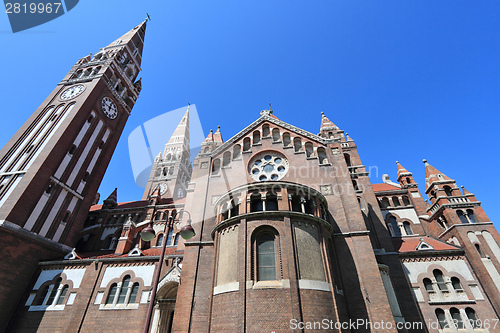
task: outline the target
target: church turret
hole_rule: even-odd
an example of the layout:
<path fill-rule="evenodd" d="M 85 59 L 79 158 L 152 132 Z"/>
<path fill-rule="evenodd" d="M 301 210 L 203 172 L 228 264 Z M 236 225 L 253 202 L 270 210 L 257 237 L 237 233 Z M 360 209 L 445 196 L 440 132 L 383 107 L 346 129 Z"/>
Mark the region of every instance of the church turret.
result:
<path fill-rule="evenodd" d="M 103 201 L 103 208 L 106 209 L 112 209 L 116 207 L 117 205 L 117 188 L 115 188 L 113 192 L 108 196 L 108 198 Z"/>
<path fill-rule="evenodd" d="M 160 191 L 161 196 L 165 198 L 181 198 L 185 196 L 188 181 L 191 177 L 190 164 L 190 145 L 189 122 L 189 110 L 190 106 L 188 104 L 186 111 L 171 137 L 165 145 L 163 152 L 157 155 L 153 164 L 150 176 L 147 183 L 143 196 L 143 200 L 147 200 L 150 194 L 158 187 Z"/>
<path fill-rule="evenodd" d="M 343 140 L 343 132 L 345 131 L 340 130 L 339 127 L 334 124 L 331 120 L 327 118 L 323 111 L 321 114 L 322 116 L 319 136 L 329 139 L 338 139 L 342 138 Z"/>

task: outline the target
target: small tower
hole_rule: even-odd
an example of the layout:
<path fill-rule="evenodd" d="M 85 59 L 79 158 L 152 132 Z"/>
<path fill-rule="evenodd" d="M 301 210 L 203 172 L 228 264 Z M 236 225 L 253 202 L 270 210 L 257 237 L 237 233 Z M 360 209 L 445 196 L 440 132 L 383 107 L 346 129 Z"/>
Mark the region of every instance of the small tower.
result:
<path fill-rule="evenodd" d="M 324 138 L 329 139 L 336 139 L 343 138 L 343 132 L 345 131 L 340 130 L 339 127 L 334 124 L 331 120 L 327 118 L 323 111 L 321 113 L 322 117 L 321 121 L 320 132 L 318 135 Z"/>
<path fill-rule="evenodd" d="M 186 193 L 187 185 L 191 177 L 190 156 L 189 114 L 189 104 L 185 113 L 169 140 L 165 145 L 163 152 L 158 154 L 155 159 L 142 199 L 146 201 L 153 191 L 158 187 L 162 197 L 175 199 L 184 197 Z"/>

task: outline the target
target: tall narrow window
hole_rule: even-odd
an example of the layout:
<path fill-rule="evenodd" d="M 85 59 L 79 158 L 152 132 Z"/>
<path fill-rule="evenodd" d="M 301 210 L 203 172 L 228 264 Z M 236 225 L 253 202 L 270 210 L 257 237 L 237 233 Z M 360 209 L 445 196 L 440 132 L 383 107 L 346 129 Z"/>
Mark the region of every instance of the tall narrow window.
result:
<path fill-rule="evenodd" d="M 440 270 L 436 269 L 433 272 L 433 274 L 437 283 L 438 287 L 441 291 L 448 291 L 448 289 L 444 280 L 443 274 Z"/>
<path fill-rule="evenodd" d="M 400 205 L 400 203 L 398 197 L 394 196 L 393 198 L 392 196 L 392 199 L 394 207 L 399 207 Z"/>
<path fill-rule="evenodd" d="M 62 305 L 64 302 L 65 297 L 69 288 L 68 285 L 64 285 L 58 298 L 55 304 L 58 305 Z"/>
<path fill-rule="evenodd" d="M 170 246 L 172 242 L 173 234 L 173 229 L 171 228 L 169 228 L 169 230 L 167 234 L 166 245 L 166 246 Z"/>
<path fill-rule="evenodd" d="M 34 304 L 35 305 L 39 306 L 42 305 L 48 293 L 49 287 L 49 285 L 46 285 L 39 294 Z"/>
<path fill-rule="evenodd" d="M 243 151 L 250 151 L 251 147 L 251 142 L 250 138 L 244 138 L 243 143 Z"/>
<path fill-rule="evenodd" d="M 163 242 L 164 236 L 163 234 L 159 234 L 157 239 L 156 246 L 162 246 Z"/>
<path fill-rule="evenodd" d="M 470 222 L 469 221 L 463 212 L 464 211 L 459 210 L 456 212 L 462 224 L 466 224 Z"/>
<path fill-rule="evenodd" d="M 117 304 L 121 304 L 125 303 L 125 301 L 129 285 L 130 281 L 130 276 L 126 275 L 128 276 L 125 276 L 122 282 L 122 287 L 121 285 L 120 291 L 118 297 Z"/>
<path fill-rule="evenodd" d="M 212 170 L 212 174 L 216 175 L 217 174 L 219 173 L 221 164 L 220 161 L 220 159 L 216 159 L 213 161 Z"/>
<path fill-rule="evenodd" d="M 485 258 L 485 256 L 481 250 L 480 245 L 476 243 L 477 244 L 474 244 L 476 249 L 479 254 L 481 258 Z"/>
<path fill-rule="evenodd" d="M 265 281 L 276 280 L 276 268 L 275 245 L 275 238 L 273 234 L 269 232 L 265 232 L 258 237 L 257 242 L 257 264 L 258 268 L 257 277 L 259 281 Z"/>
<path fill-rule="evenodd" d="M 443 188 L 447 197 L 452 196 L 452 191 L 450 187 L 448 186 L 444 186 L 444 188 Z"/>
<path fill-rule="evenodd" d="M 451 308 L 450 311 L 450 313 L 454 323 L 454 326 L 459 329 L 463 329 L 464 328 L 464 324 L 462 318 L 458 309 L 456 308 Z"/>
<path fill-rule="evenodd" d="M 272 132 L 273 142 L 277 142 L 280 141 L 280 132 L 278 128 L 274 128 Z"/>
<path fill-rule="evenodd" d="M 260 142 L 261 137 L 260 136 L 260 131 L 254 131 L 253 134 L 253 144 L 256 145 L 254 144 L 259 144 Z"/>
<path fill-rule="evenodd" d="M 379 202 L 382 204 L 380 204 L 382 208 L 386 208 L 390 206 L 389 199 L 387 197 L 383 197 L 381 201 Z"/>
<path fill-rule="evenodd" d="M 452 285 L 454 290 L 457 291 L 463 291 L 462 285 L 461 284 L 459 278 L 455 277 L 452 277 L 451 280 Z"/>
<path fill-rule="evenodd" d="M 262 127 L 262 137 L 265 138 L 270 136 L 270 129 L 268 124 L 264 124 Z"/>
<path fill-rule="evenodd" d="M 263 204 L 261 199 L 261 195 L 259 193 L 255 193 L 251 195 L 251 212 L 263 211 Z"/>
<path fill-rule="evenodd" d="M 52 290 L 48 299 L 46 305 L 52 305 L 57 294 L 60 284 L 62 280 L 62 278 L 58 278 L 58 279 L 54 285 L 53 286 Z"/>
<path fill-rule="evenodd" d="M 283 136 L 283 143 L 284 147 L 290 147 L 291 145 L 291 141 L 290 134 L 288 133 L 284 133 Z"/>
<path fill-rule="evenodd" d="M 347 166 L 350 167 L 351 165 L 350 155 L 348 154 L 344 154 L 344 156 Z"/>
<path fill-rule="evenodd" d="M 231 153 L 228 151 L 226 151 L 223 155 L 223 161 L 222 166 L 224 167 L 228 167 L 230 163 L 231 159 Z"/>
<path fill-rule="evenodd" d="M 306 156 L 307 158 L 312 157 L 314 152 L 313 149 L 313 144 L 310 142 L 306 142 L 308 143 L 305 143 Z"/>
<path fill-rule="evenodd" d="M 409 222 L 404 222 L 403 224 L 406 235 L 413 235 L 413 230 L 412 232 L 411 226 Z"/>
<path fill-rule="evenodd" d="M 398 225 L 396 218 L 394 216 L 390 216 L 389 219 L 389 228 L 393 237 L 401 237 L 401 232 Z"/>
<path fill-rule="evenodd" d="M 444 310 L 438 308 L 438 309 L 435 310 L 435 313 L 441 329 L 449 328 L 448 325 L 444 311 Z"/>
<path fill-rule="evenodd" d="M 241 155 L 241 146 L 239 144 L 235 144 L 237 145 L 233 146 L 233 159 L 236 159 L 240 157 Z"/>
<path fill-rule="evenodd" d="M 291 201 L 292 211 L 301 212 L 302 212 L 301 202 L 300 196 L 293 194 L 291 197 Z"/>
<path fill-rule="evenodd" d="M 317 153 L 319 161 L 319 164 L 324 165 L 324 164 L 328 164 L 328 161 L 325 149 L 323 147 L 319 147 L 318 149 L 317 147 Z"/>
<path fill-rule="evenodd" d="M 465 212 L 467 212 L 467 218 L 469 219 L 470 223 L 477 223 L 477 221 L 474 214 L 473 210 L 469 209 Z"/>
<path fill-rule="evenodd" d="M 294 150 L 295 152 L 299 152 L 302 151 L 302 145 L 301 138 L 297 137 L 296 138 L 295 137 L 293 141 L 294 143 Z"/>
<path fill-rule="evenodd" d="M 174 240 L 174 246 L 177 246 L 178 245 L 179 235 L 180 234 L 176 234 Z"/>
<path fill-rule="evenodd" d="M 465 309 L 466 314 L 469 322 L 473 328 L 480 328 L 481 326 L 480 327 L 481 322 L 479 321 L 477 316 L 475 312 L 472 308 L 469 307 Z"/>
<path fill-rule="evenodd" d="M 402 197 L 403 203 L 406 207 L 407 206 L 411 205 L 410 201 L 408 197 L 408 195 L 407 197 L 406 195 Z"/>
<path fill-rule="evenodd" d="M 113 283 L 111 286 L 106 302 L 106 304 L 113 304 L 116 294 L 118 288 L 116 283 Z"/>
<path fill-rule="evenodd" d="M 272 193 L 273 192 L 268 192 L 266 195 L 266 211 L 274 211 L 278 210 L 278 203 L 276 194 Z"/>
<path fill-rule="evenodd" d="M 128 303 L 135 303 L 139 288 L 139 284 L 137 282 L 135 283 L 134 283 L 132 288 Z"/>
<path fill-rule="evenodd" d="M 429 293 L 433 293 L 434 291 L 433 287 L 432 282 L 429 278 L 424 278 L 423 280 L 424 286 L 427 292 Z"/>

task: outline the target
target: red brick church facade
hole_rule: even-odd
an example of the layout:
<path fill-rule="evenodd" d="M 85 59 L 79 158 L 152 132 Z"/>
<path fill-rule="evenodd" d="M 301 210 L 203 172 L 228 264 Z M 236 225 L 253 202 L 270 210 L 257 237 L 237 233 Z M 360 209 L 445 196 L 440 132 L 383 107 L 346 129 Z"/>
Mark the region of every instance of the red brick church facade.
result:
<path fill-rule="evenodd" d="M 155 159 L 142 201 L 120 202 L 117 189 L 98 205 L 96 193 L 117 142 L 141 88 L 137 75 L 140 67 L 146 25 L 145 21 L 93 56 L 80 59 L 60 84 L 0 153 L 0 235 L 3 245 L 0 267 L 4 284 L 0 285 L 1 332 L 138 332 L 143 328 L 149 303 L 154 303 L 150 332 L 500 332 L 500 237 L 475 196 L 425 161 L 427 202 L 410 172 L 397 162 L 397 182 L 385 176 L 382 184 L 372 184 L 352 139 L 322 113 L 317 135 L 282 121 L 270 110 L 261 110 L 259 118 L 225 142 L 219 129 L 209 134 L 190 163 L 189 106 L 164 150 Z M 197 235 L 185 241 L 178 233 L 189 220 Z M 149 242 L 142 241 L 139 233 L 150 225 L 157 236 Z M 161 270 L 155 300 L 150 298 L 156 269 Z M 157 265 L 162 245 L 166 244 L 165 258 L 159 269 Z"/>

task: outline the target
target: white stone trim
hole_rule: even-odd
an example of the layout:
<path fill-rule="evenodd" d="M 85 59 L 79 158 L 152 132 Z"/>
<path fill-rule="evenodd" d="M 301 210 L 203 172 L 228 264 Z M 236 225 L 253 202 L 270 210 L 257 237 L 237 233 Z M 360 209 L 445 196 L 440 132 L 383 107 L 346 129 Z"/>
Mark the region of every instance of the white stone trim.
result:
<path fill-rule="evenodd" d="M 229 283 L 221 285 L 214 287 L 213 295 L 218 295 L 218 294 L 230 292 L 239 290 L 239 282 L 231 282 L 233 283 Z"/>
<path fill-rule="evenodd" d="M 324 291 L 331 291 L 331 288 L 329 283 L 328 282 L 312 280 L 300 279 L 298 282 L 300 290 L 301 289 L 317 290 Z"/>

